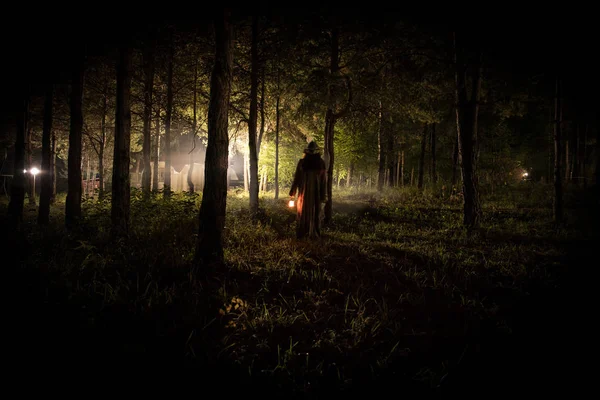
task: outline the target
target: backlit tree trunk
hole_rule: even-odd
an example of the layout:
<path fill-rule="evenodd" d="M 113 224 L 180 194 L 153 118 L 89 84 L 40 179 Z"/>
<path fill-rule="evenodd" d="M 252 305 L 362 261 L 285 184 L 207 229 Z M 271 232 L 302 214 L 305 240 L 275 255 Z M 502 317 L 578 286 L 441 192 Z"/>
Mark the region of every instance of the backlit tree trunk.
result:
<path fill-rule="evenodd" d="M 455 35 L 455 58 L 456 74 L 457 126 L 459 141 L 459 155 L 461 162 L 461 166 L 463 186 L 464 216 L 463 222 L 469 231 L 478 226 L 481 218 L 481 207 L 479 199 L 478 186 L 476 171 L 476 147 L 478 120 L 478 111 L 481 81 L 481 56 L 478 55 L 476 63 L 472 68 L 471 99 L 468 98 L 467 90 L 467 63 L 463 56 L 462 49 L 458 48 Z"/>
<path fill-rule="evenodd" d="M 154 151 L 153 157 L 154 159 L 154 165 L 152 181 L 152 188 L 155 193 L 159 191 L 159 158 L 160 136 L 160 108 L 157 108 L 155 115 L 155 126 Z"/>
<path fill-rule="evenodd" d="M 380 101 L 378 138 L 378 173 L 377 190 L 382 192 L 383 188 L 385 179 L 385 163 L 384 140 L 384 133 L 385 135 L 384 126 L 384 115 L 382 101 Z"/>
<path fill-rule="evenodd" d="M 99 191 L 98 195 L 99 199 L 103 199 L 105 190 L 104 185 L 104 156 L 106 144 L 106 118 L 108 111 L 108 77 L 105 76 L 103 98 L 102 108 L 101 127 L 101 136 L 99 145 L 98 150 L 98 162 L 99 184 Z"/>
<path fill-rule="evenodd" d="M 31 124 L 28 123 L 28 127 L 26 139 L 26 149 L 27 157 L 26 168 L 28 172 L 26 176 L 27 178 L 27 186 L 26 184 L 28 195 L 28 204 L 35 206 L 36 203 L 35 198 L 35 190 L 34 186 L 35 180 L 34 175 L 30 173 L 31 169 L 33 168 L 32 153 L 32 131 Z"/>
<path fill-rule="evenodd" d="M 164 148 L 165 154 L 164 186 L 164 191 L 163 193 L 165 198 L 170 196 L 171 192 L 171 135 L 170 137 L 172 115 L 173 101 L 173 64 L 174 52 L 172 38 L 169 47 L 169 51 L 167 63 L 167 102 L 166 109 L 165 132 L 165 144 Z"/>
<path fill-rule="evenodd" d="M 16 230 L 22 220 L 23 215 L 23 211 L 26 179 L 24 171 L 25 167 L 25 137 L 28 127 L 29 101 L 29 88 L 26 88 L 27 92 L 19 101 L 19 108 L 16 117 L 16 134 L 13 178 L 11 184 L 11 194 L 9 206 L 9 224 L 11 229 Z"/>
<path fill-rule="evenodd" d="M 70 102 L 70 128 L 68 158 L 68 191 L 66 199 L 65 220 L 67 226 L 72 226 L 79 220 L 81 213 L 82 179 L 81 173 L 83 116 L 82 111 L 83 90 L 84 76 L 84 61 L 81 57 L 73 75 L 72 82 Z"/>
<path fill-rule="evenodd" d="M 194 193 L 195 189 L 193 181 L 194 161 L 194 153 L 196 145 L 197 118 L 197 79 L 198 61 L 198 57 L 196 57 L 194 72 L 193 102 L 193 110 L 192 133 L 193 146 L 189 154 L 189 166 L 187 178 L 188 187 L 190 193 Z"/>
<path fill-rule="evenodd" d="M 561 143 L 562 139 L 561 124 L 562 111 L 561 106 L 561 86 L 560 81 L 557 77 L 556 83 L 555 100 L 554 140 L 554 210 L 554 219 L 556 224 L 562 223 L 563 217 L 563 202 L 562 195 L 563 197 L 562 182 L 562 148 Z"/>
<path fill-rule="evenodd" d="M 275 199 L 278 199 L 279 195 L 279 140 L 280 118 L 280 100 L 279 87 L 278 88 L 278 92 L 276 100 L 276 118 L 275 141 L 275 174 L 274 178 L 275 182 L 274 181 L 275 187 Z M 279 81 L 277 85 L 279 86 Z"/>
<path fill-rule="evenodd" d="M 215 61 L 211 77 L 210 95 L 208 115 L 208 144 L 206 152 L 205 173 L 205 181 L 202 202 L 199 214 L 199 232 L 195 258 L 196 265 L 223 261 L 222 235 L 225 224 L 227 185 L 228 151 L 229 138 L 228 133 L 228 113 L 232 73 L 232 35 L 228 14 L 226 10 L 215 22 Z"/>
<path fill-rule="evenodd" d="M 252 25 L 251 63 L 250 107 L 248 124 L 249 132 L 249 153 L 250 175 L 250 213 L 255 216 L 258 211 L 258 196 L 259 192 L 258 169 L 257 136 L 257 109 L 258 101 L 257 97 L 258 93 L 258 71 L 259 67 L 258 52 L 258 17 L 254 15 Z"/>
<path fill-rule="evenodd" d="M 428 125 L 429 124 L 425 124 L 423 130 L 421 145 L 421 149 L 419 161 L 418 178 L 418 182 L 417 186 L 419 190 L 423 188 L 424 178 L 425 156 L 427 139 Z"/>
<path fill-rule="evenodd" d="M 142 184 L 142 191 L 145 198 L 149 198 L 151 190 L 151 131 L 152 109 L 152 99 L 154 79 L 154 51 L 152 43 L 145 46 L 143 57 L 144 69 L 144 104 L 143 127 L 143 161 Z"/>
<path fill-rule="evenodd" d="M 130 175 L 129 171 L 130 157 L 130 138 L 131 120 L 130 99 L 132 64 L 131 48 L 121 48 L 119 52 L 119 60 L 117 66 L 117 88 L 114 151 L 113 166 L 111 211 L 112 229 L 113 237 L 128 235 L 129 231 L 130 207 Z"/>
<path fill-rule="evenodd" d="M 386 156 L 387 163 L 388 177 L 387 184 L 390 188 L 394 186 L 394 179 L 395 175 L 394 170 L 395 159 L 394 154 L 394 139 L 390 123 L 390 128 L 388 129 L 387 142 L 387 158 Z"/>
<path fill-rule="evenodd" d="M 261 119 L 260 130 L 258 135 L 257 146 L 257 156 L 260 156 L 260 152 L 264 133 L 265 127 L 265 69 L 263 66 L 262 73 L 261 85 L 260 108 L 260 115 Z"/>
<path fill-rule="evenodd" d="M 457 181 L 457 174 L 459 154 L 458 135 L 457 133 L 456 138 L 456 139 L 453 150 L 452 167 L 452 179 L 451 181 L 453 186 L 456 185 Z"/>

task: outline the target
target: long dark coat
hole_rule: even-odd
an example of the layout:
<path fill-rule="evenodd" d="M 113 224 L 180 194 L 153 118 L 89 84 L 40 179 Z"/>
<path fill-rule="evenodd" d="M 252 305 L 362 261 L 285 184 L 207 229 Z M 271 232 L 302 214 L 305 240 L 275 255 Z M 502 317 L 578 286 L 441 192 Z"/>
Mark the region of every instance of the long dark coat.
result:
<path fill-rule="evenodd" d="M 307 236 L 313 238 L 320 236 L 320 219 L 321 203 L 326 201 L 326 174 L 325 163 L 319 154 L 306 154 L 304 158 L 299 160 L 290 192 L 290 196 L 294 196 L 297 192 L 298 196 L 296 204 L 297 210 L 297 237 L 300 238 Z"/>

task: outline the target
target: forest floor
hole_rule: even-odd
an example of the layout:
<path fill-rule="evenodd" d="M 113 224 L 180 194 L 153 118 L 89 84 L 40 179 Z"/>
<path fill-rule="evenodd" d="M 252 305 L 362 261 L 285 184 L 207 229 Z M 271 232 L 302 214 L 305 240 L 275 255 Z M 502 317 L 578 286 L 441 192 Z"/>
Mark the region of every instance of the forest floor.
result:
<path fill-rule="evenodd" d="M 144 203 L 137 191 L 132 198 L 132 233 L 128 240 L 113 242 L 110 238 L 110 202 L 84 201 L 81 225 L 70 233 L 63 228 L 63 202 L 53 206 L 50 226 L 42 229 L 35 224 L 35 207 L 26 207 L 23 226 L 19 233 L 2 231 L 3 269 L 11 272 L 3 291 L 9 296 L 11 309 L 5 330 L 12 334 L 13 368 L 26 367 L 28 377 L 92 371 L 198 371 L 193 383 L 221 388 L 220 397 L 249 394 L 319 398 L 340 395 L 356 397 L 393 393 L 429 398 L 503 397 L 508 394 L 550 394 L 581 389 L 589 373 L 581 356 L 587 353 L 593 281 L 591 277 L 598 236 L 598 203 L 575 191 L 566 195 L 567 223 L 557 230 L 551 219 L 551 187 L 524 185 L 484 194 L 484 216 L 481 229 L 468 237 L 462 228 L 461 201 L 438 191 L 390 190 L 383 194 L 342 189 L 334 193 L 334 217 L 319 241 L 295 240 L 293 211 L 286 207 L 287 199 L 273 200 L 270 193 L 261 199 L 261 219 L 254 223 L 247 214 L 247 196 L 230 190 L 225 237 L 225 266 L 199 269 L 191 267 L 196 239 L 199 197 L 181 194 L 165 201 L 161 195 Z M 1 223 L 6 216 L 6 199 L 0 202 Z"/>

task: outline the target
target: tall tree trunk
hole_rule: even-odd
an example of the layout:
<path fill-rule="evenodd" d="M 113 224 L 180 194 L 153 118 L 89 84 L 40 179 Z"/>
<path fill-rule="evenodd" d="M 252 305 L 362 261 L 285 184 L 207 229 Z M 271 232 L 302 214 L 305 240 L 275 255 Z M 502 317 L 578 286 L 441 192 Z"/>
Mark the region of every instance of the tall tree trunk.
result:
<path fill-rule="evenodd" d="M 565 141 L 565 160 L 564 158 L 565 166 L 565 181 L 567 184 L 570 180 L 571 176 L 570 166 L 571 164 L 569 148 L 569 145 L 570 139 L 568 134 L 567 137 Z"/>
<path fill-rule="evenodd" d="M 402 186 L 401 179 L 402 179 L 401 176 L 401 152 L 398 152 L 398 158 L 396 168 L 396 175 L 395 186 L 397 187 Z"/>
<path fill-rule="evenodd" d="M 280 119 L 280 105 L 279 82 L 279 76 L 278 78 L 278 93 L 276 99 L 276 118 L 275 141 L 275 175 L 274 179 L 275 189 L 275 199 L 278 199 L 279 195 L 279 141 Z"/>
<path fill-rule="evenodd" d="M 262 72 L 261 86 L 260 107 L 260 112 L 261 120 L 260 129 L 257 142 L 257 156 L 260 156 L 260 152 L 264 133 L 265 127 L 265 69 L 263 65 Z"/>
<path fill-rule="evenodd" d="M 33 167 L 32 154 L 33 149 L 32 142 L 32 128 L 30 123 L 28 123 L 28 127 L 26 141 L 27 165 L 27 184 L 28 200 L 28 204 L 35 206 L 36 203 L 35 198 L 35 179 L 34 175 L 30 172 Z"/>
<path fill-rule="evenodd" d="M 463 186 L 464 210 L 464 217 L 463 221 L 469 232 L 474 228 L 478 227 L 481 217 L 481 205 L 479 200 L 478 185 L 476 171 L 476 158 L 479 98 L 481 83 L 481 55 L 477 54 L 477 63 L 473 68 L 470 101 L 467 94 L 467 63 L 457 45 L 455 36 L 454 44 L 456 69 L 457 127 L 459 139 L 459 156 L 461 160 L 461 166 Z"/>
<path fill-rule="evenodd" d="M 193 102 L 193 110 L 192 133 L 192 137 L 193 143 L 191 151 L 189 153 L 189 167 L 188 171 L 187 180 L 189 191 L 192 195 L 194 193 L 195 189 L 193 181 L 194 161 L 194 153 L 196 145 L 197 118 L 197 81 L 198 61 L 198 57 L 196 57 L 194 72 Z"/>
<path fill-rule="evenodd" d="M 384 124 L 384 114 L 382 101 L 380 99 L 379 110 L 379 118 L 378 141 L 378 173 L 377 190 L 381 192 L 383 189 L 385 178 L 385 162 L 384 139 L 385 135 Z"/>
<path fill-rule="evenodd" d="M 71 109 L 68 160 L 68 191 L 66 199 L 65 222 L 68 227 L 73 225 L 79 220 L 81 213 L 82 179 L 81 173 L 83 116 L 82 111 L 83 90 L 84 76 L 84 60 L 82 56 L 73 75 L 71 92 L 70 105 Z"/>
<path fill-rule="evenodd" d="M 142 190 L 144 198 L 148 199 L 151 191 L 151 131 L 152 109 L 152 98 L 154 82 L 154 51 L 153 44 L 147 44 L 144 49 L 143 57 L 144 69 L 144 105 L 143 128 L 143 161 L 142 184 Z"/>
<path fill-rule="evenodd" d="M 13 178 L 11 184 L 11 193 L 9 207 L 9 225 L 12 230 L 16 230 L 22 221 L 25 191 L 25 187 L 26 177 L 24 172 L 25 166 L 25 137 L 28 129 L 29 109 L 29 103 L 30 99 L 29 88 L 26 88 L 27 92 L 19 101 L 19 108 L 17 112 L 16 125 L 17 123 L 15 146 L 14 167 Z"/>
<path fill-rule="evenodd" d="M 414 186 L 414 165 L 411 170 L 411 176 L 410 185 L 411 187 Z"/>
<path fill-rule="evenodd" d="M 561 97 L 561 86 L 560 81 L 557 77 L 556 83 L 555 102 L 554 138 L 554 216 L 555 224 L 561 224 L 563 219 L 563 197 L 561 164 L 562 160 L 562 148 L 561 144 L 562 140 L 561 123 L 562 112 Z"/>
<path fill-rule="evenodd" d="M 452 168 L 452 186 L 455 186 L 457 182 L 457 172 L 459 160 L 459 150 L 458 139 L 458 135 L 457 133 L 453 149 Z"/>
<path fill-rule="evenodd" d="M 86 174 L 86 189 L 85 193 L 86 197 L 90 197 L 90 190 L 91 176 L 90 155 L 89 148 L 86 154 L 87 163 Z"/>
<path fill-rule="evenodd" d="M 169 46 L 169 51 L 167 63 L 167 101 L 166 110 L 165 133 L 165 160 L 164 183 L 164 192 L 163 192 L 165 199 L 171 195 L 171 135 L 170 137 L 173 102 L 173 68 L 174 48 L 173 40 L 172 37 Z"/>
<path fill-rule="evenodd" d="M 211 78 L 210 97 L 208 115 L 208 144 L 206 152 L 205 173 L 205 182 L 203 192 L 203 198 L 199 214 L 199 232 L 195 258 L 195 265 L 223 261 L 222 234 L 225 222 L 227 186 L 228 150 L 229 139 L 228 132 L 228 112 L 232 74 L 232 34 L 227 11 L 215 22 L 215 61 Z"/>
<path fill-rule="evenodd" d="M 49 169 L 51 172 L 52 179 L 51 182 L 51 187 L 50 204 L 54 204 L 55 199 L 56 195 L 56 182 L 57 178 L 56 167 L 56 136 L 54 132 L 52 132 L 51 137 L 51 146 L 50 165 Z"/>
<path fill-rule="evenodd" d="M 428 124 L 425 124 L 423 130 L 421 145 L 421 151 L 419 160 L 418 181 L 417 185 L 418 189 L 423 189 L 425 158 L 426 146 L 427 142 Z"/>
<path fill-rule="evenodd" d="M 394 165 L 395 161 L 394 152 L 394 140 L 392 130 L 388 128 L 387 143 L 387 155 L 386 159 L 388 164 L 387 166 L 388 172 L 388 177 L 387 184 L 390 188 L 394 186 Z"/>
<path fill-rule="evenodd" d="M 160 108 L 157 108 L 155 115 L 155 128 L 154 153 L 154 167 L 153 171 L 152 184 L 153 190 L 156 194 L 159 190 L 159 158 L 160 136 Z"/>
<path fill-rule="evenodd" d="M 404 181 L 404 174 L 405 158 L 405 154 L 404 150 L 402 150 L 401 155 L 401 161 L 400 178 L 401 186 L 403 187 L 405 186 Z"/>
<path fill-rule="evenodd" d="M 101 139 L 99 144 L 98 159 L 99 185 L 99 193 L 98 195 L 99 199 L 104 198 L 105 191 L 104 180 L 104 156 L 106 144 L 106 119 L 108 111 L 108 77 L 105 76 L 103 98 L 102 108 L 101 125 Z"/>
<path fill-rule="evenodd" d="M 346 187 L 351 187 L 354 173 L 355 166 L 354 162 L 351 161 L 348 169 L 348 173 L 346 183 Z"/>
<path fill-rule="evenodd" d="M 257 136 L 257 132 L 258 76 L 259 67 L 258 52 L 258 16 L 253 16 L 252 29 L 251 60 L 251 78 L 250 99 L 249 122 L 248 120 L 249 134 L 249 147 L 250 179 L 250 211 L 252 215 L 256 215 L 258 211 L 258 196 L 259 192 L 258 169 Z"/>
<path fill-rule="evenodd" d="M 111 209 L 112 231 L 113 237 L 124 236 L 129 234 L 130 206 L 130 175 L 129 171 L 130 157 L 130 140 L 131 120 L 130 99 L 132 64 L 131 47 L 120 48 L 119 55 L 119 61 L 117 65 L 117 88 L 114 148 Z"/>
<path fill-rule="evenodd" d="M 431 139 L 430 143 L 431 147 L 431 179 L 434 184 L 438 183 L 437 182 L 436 159 L 436 125 L 435 121 L 432 125 L 431 134 Z"/>

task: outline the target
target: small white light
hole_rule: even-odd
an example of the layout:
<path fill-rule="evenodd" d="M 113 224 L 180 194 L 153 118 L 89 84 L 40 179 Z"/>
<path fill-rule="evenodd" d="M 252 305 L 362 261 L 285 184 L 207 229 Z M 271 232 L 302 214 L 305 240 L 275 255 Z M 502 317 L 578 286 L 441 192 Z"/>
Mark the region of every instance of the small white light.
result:
<path fill-rule="evenodd" d="M 523 177 L 527 177 L 528 175 L 528 174 L 526 171 L 524 174 L 523 172 Z"/>
<path fill-rule="evenodd" d="M 35 167 L 31 169 L 30 172 L 31 174 L 35 176 L 36 175 L 41 171 Z"/>
<path fill-rule="evenodd" d="M 288 207 L 291 208 L 293 208 L 295 203 L 294 204 L 294 200 L 290 200 L 288 203 Z"/>

